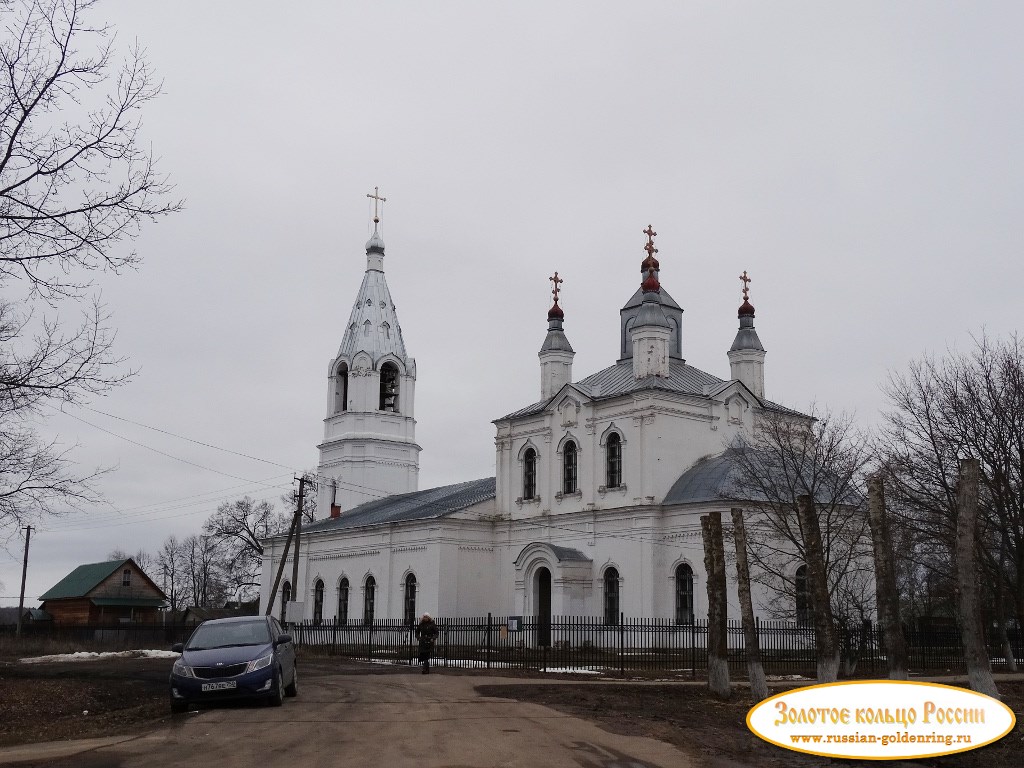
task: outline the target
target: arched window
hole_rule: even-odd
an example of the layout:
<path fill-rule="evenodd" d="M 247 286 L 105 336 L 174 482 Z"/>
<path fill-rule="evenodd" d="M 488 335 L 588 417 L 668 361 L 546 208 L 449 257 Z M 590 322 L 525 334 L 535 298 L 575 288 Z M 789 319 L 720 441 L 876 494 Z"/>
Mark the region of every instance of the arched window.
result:
<path fill-rule="evenodd" d="M 372 624 L 374 620 L 375 604 L 375 580 L 373 576 L 368 576 L 365 583 L 364 594 L 364 616 L 363 618 L 364 624 Z"/>
<path fill-rule="evenodd" d="M 321 624 L 323 619 L 324 585 L 323 581 L 318 579 L 314 586 L 313 621 L 316 624 Z"/>
<path fill-rule="evenodd" d="M 613 433 L 608 436 L 606 443 L 606 486 L 609 488 L 616 488 L 621 486 L 622 482 L 622 446 L 620 437 L 617 433 Z"/>
<path fill-rule="evenodd" d="M 523 499 L 528 500 L 535 498 L 536 494 L 536 464 L 537 456 L 536 451 L 532 448 L 528 448 L 524 454 L 523 461 L 524 466 L 523 471 Z"/>
<path fill-rule="evenodd" d="M 341 363 L 338 367 L 335 375 L 334 412 L 337 413 L 347 411 L 348 367 L 346 363 Z"/>
<path fill-rule="evenodd" d="M 282 587 L 281 591 L 280 620 L 283 624 L 287 619 L 286 611 L 288 602 L 291 602 L 291 587 L 290 582 L 285 581 Z"/>
<path fill-rule="evenodd" d="M 417 582 L 415 576 L 411 573 L 406 576 L 404 590 L 404 610 L 403 612 L 405 624 L 410 626 L 416 623 L 417 616 L 416 603 Z"/>
<path fill-rule="evenodd" d="M 797 623 L 801 625 L 810 625 L 813 621 L 813 612 L 808 590 L 807 575 L 807 565 L 803 564 L 797 568 L 795 575 L 795 597 L 796 619 Z"/>
<path fill-rule="evenodd" d="M 570 440 L 565 445 L 563 449 L 563 479 L 562 490 L 563 494 L 571 494 L 576 492 L 577 488 L 577 471 L 578 467 L 577 454 L 577 448 L 575 442 Z"/>
<path fill-rule="evenodd" d="M 338 601 L 337 624 L 348 624 L 349 602 L 349 580 L 346 578 L 342 578 L 339 584 L 338 593 Z"/>
<path fill-rule="evenodd" d="M 692 624 L 694 619 L 693 571 L 690 565 L 684 563 L 679 565 L 675 570 L 676 624 Z"/>
<path fill-rule="evenodd" d="M 380 370 L 380 399 L 379 410 L 383 411 L 398 412 L 399 378 L 397 367 L 391 363 L 385 363 Z"/>
<path fill-rule="evenodd" d="M 620 617 L 620 606 L 619 575 L 617 569 L 613 568 L 608 568 L 604 574 L 604 612 L 605 624 L 612 625 L 618 625 Z"/>

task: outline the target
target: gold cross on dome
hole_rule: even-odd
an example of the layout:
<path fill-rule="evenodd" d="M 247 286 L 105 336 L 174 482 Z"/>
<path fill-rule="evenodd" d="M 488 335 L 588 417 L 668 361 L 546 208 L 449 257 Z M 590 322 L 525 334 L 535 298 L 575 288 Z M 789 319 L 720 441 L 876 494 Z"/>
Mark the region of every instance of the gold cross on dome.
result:
<path fill-rule="evenodd" d="M 557 305 L 558 299 L 558 295 L 560 291 L 559 286 L 565 280 L 560 279 L 556 270 L 553 277 L 549 277 L 549 281 L 553 282 L 554 287 L 553 288 L 552 293 L 554 296 L 554 301 Z"/>
<path fill-rule="evenodd" d="M 648 243 L 643 247 L 651 256 L 659 251 L 655 246 L 654 248 L 653 238 L 657 235 L 657 232 L 653 231 L 652 225 L 649 224 L 648 228 L 642 232 L 648 236 Z"/>
<path fill-rule="evenodd" d="M 374 199 L 374 215 L 373 220 L 376 225 L 380 222 L 378 211 L 378 202 L 381 203 L 386 202 L 386 198 L 379 195 L 379 188 L 375 186 L 373 194 L 367 193 L 366 197 Z"/>
<path fill-rule="evenodd" d="M 748 294 L 749 290 L 748 285 L 753 280 L 747 276 L 746 269 L 743 273 L 739 278 L 744 284 L 743 291 L 743 300 L 746 301 L 748 300 Z"/>

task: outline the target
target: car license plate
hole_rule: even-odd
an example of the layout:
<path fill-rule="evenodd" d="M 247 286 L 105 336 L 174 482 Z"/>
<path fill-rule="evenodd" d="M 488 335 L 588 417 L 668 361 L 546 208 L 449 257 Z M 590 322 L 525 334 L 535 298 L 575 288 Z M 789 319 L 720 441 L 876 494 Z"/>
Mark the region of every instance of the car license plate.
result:
<path fill-rule="evenodd" d="M 201 689 L 203 692 L 233 689 L 237 688 L 237 681 L 220 681 L 222 682 L 206 683 L 202 684 Z"/>

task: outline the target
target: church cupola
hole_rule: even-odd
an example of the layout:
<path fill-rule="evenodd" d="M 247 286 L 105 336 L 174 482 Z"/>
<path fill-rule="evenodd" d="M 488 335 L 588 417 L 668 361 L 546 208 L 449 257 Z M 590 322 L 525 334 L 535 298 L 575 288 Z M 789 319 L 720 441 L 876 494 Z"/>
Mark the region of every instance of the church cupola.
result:
<path fill-rule="evenodd" d="M 732 378 L 740 381 L 745 385 L 759 398 L 764 398 L 764 361 L 766 353 L 754 327 L 755 310 L 749 301 L 749 291 L 748 284 L 752 281 L 745 270 L 739 279 L 743 282 L 743 302 L 738 310 L 739 328 L 734 341 L 728 353 Z"/>
<path fill-rule="evenodd" d="M 545 400 L 551 397 L 572 380 L 572 362 L 575 354 L 563 330 L 564 313 L 559 304 L 560 285 L 563 281 L 555 271 L 554 276 L 549 278 L 553 285 L 554 302 L 547 315 L 548 323 L 548 331 L 538 355 L 540 360 L 541 374 L 541 399 Z"/>
<path fill-rule="evenodd" d="M 669 355 L 672 337 L 672 326 L 661 303 L 660 265 L 655 255 L 658 251 L 652 240 L 657 234 L 650 225 L 644 232 L 648 237 L 648 243 L 644 246 L 648 254 L 642 264 L 641 290 L 643 297 L 640 308 L 631 325 L 630 330 L 634 375 L 638 380 L 650 376 L 669 377 Z"/>
<path fill-rule="evenodd" d="M 660 284 L 660 263 L 654 255 L 658 251 L 653 245 L 653 238 L 656 234 L 650 225 L 643 233 L 648 235 L 647 256 L 641 264 L 641 285 L 620 312 L 620 360 L 624 361 L 633 357 L 632 330 L 641 311 L 646 291 L 656 293 L 657 299 L 670 326 L 670 336 L 668 352 L 670 358 L 682 360 L 681 325 L 683 310 Z"/>
<path fill-rule="evenodd" d="M 374 231 L 366 245 L 366 269 L 337 353 L 328 365 L 328 403 L 318 473 L 326 481 L 321 483 L 320 508 L 340 507 L 342 513 L 362 503 L 392 494 L 416 491 L 418 483 L 418 456 L 421 448 L 415 442 L 414 400 L 416 377 L 416 363 L 406 350 L 395 307 L 385 277 L 383 266 L 385 247 L 379 229 L 378 204 L 385 201 L 376 188 L 370 198 L 374 199 Z"/>

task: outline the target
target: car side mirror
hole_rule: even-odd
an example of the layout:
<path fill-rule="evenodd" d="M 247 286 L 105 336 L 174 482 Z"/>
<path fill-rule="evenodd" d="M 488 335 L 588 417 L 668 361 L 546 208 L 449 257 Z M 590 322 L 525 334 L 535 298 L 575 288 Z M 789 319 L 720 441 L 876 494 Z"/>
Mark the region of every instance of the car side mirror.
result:
<path fill-rule="evenodd" d="M 171 651 L 177 653 L 183 653 L 183 643 L 176 643 L 171 646 Z"/>
<path fill-rule="evenodd" d="M 274 644 L 275 646 L 293 642 L 292 641 L 292 636 L 289 634 L 280 634 Z"/>

